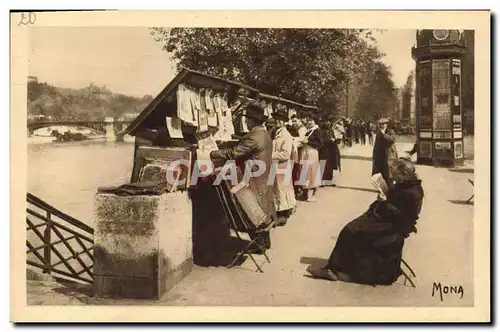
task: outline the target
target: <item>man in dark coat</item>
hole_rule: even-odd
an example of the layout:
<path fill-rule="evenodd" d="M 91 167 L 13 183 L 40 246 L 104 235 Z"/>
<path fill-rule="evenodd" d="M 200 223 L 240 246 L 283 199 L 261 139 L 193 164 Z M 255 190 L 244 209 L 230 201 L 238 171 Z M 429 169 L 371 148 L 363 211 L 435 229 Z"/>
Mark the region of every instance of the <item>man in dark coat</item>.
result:
<path fill-rule="evenodd" d="M 255 216 L 247 215 L 255 225 L 264 225 L 277 220 L 274 202 L 274 185 L 267 183 L 272 162 L 272 153 L 273 145 L 271 136 L 263 125 L 267 117 L 265 116 L 264 109 L 259 105 L 255 103 L 250 103 L 235 117 L 241 117 L 241 120 L 246 122 L 249 132 L 241 138 L 234 147 L 215 151 L 212 151 L 210 155 L 215 167 L 223 166 L 226 161 L 230 160 L 235 161 L 238 166 L 244 169 L 246 162 L 250 160 L 258 160 L 263 162 L 266 166 L 264 172 L 260 175 L 256 177 L 249 177 L 248 182 L 254 200 L 267 216 L 268 220 L 255 220 Z M 259 232 L 259 242 L 263 248 L 268 249 L 271 247 L 269 232 Z M 252 238 L 258 236 L 250 234 Z"/>
<path fill-rule="evenodd" d="M 365 145 L 366 143 L 366 126 L 365 122 L 360 122 L 359 125 L 360 140 L 362 145 Z"/>
<path fill-rule="evenodd" d="M 373 145 L 373 125 L 371 121 L 368 121 L 366 124 L 366 134 L 368 137 L 368 143 L 371 145 Z"/>
<path fill-rule="evenodd" d="M 359 144 L 360 142 L 360 127 L 359 129 L 360 124 L 359 120 L 355 120 L 354 125 L 353 123 L 354 137 L 356 144 Z"/>
<path fill-rule="evenodd" d="M 351 120 L 347 120 L 345 127 L 345 131 L 346 135 L 347 146 L 351 147 L 352 146 L 353 136 L 353 125 Z"/>
<path fill-rule="evenodd" d="M 383 118 L 379 120 L 380 129 L 376 135 L 373 151 L 372 162 L 372 175 L 380 173 L 390 188 L 392 186 L 392 182 L 389 165 L 389 150 L 395 142 L 395 137 L 389 133 L 387 129 L 388 123 L 387 119 Z"/>
<path fill-rule="evenodd" d="M 322 140 L 323 144 L 319 150 L 319 160 L 325 162 L 325 165 L 322 176 L 322 186 L 326 185 L 337 186 L 331 181 L 335 180 L 333 174 L 334 170 L 340 170 L 340 151 L 337 144 L 335 135 L 332 126 L 331 122 L 328 120 L 323 120 L 320 125 L 320 135 L 322 135 Z"/>

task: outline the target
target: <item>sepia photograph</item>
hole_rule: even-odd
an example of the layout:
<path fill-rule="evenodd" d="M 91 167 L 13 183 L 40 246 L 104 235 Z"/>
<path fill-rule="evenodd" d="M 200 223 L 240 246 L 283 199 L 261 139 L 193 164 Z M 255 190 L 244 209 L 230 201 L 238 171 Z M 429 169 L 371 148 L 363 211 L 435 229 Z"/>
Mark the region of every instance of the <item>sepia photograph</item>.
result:
<path fill-rule="evenodd" d="M 28 12 L 11 14 L 13 41 L 17 30 L 18 57 L 13 56 L 12 87 L 16 86 L 17 120 L 12 120 L 13 143 L 23 151 L 18 177 L 26 184 L 16 189 L 19 207 L 11 223 L 18 224 L 25 214 L 25 232 L 19 229 L 11 247 L 18 257 L 11 287 L 20 287 L 18 305 L 37 312 L 40 320 L 47 306 L 58 306 L 68 319 L 92 320 L 91 310 L 103 311 L 100 320 L 118 321 L 143 320 L 148 316 L 125 317 L 128 307 L 157 311 L 157 320 L 185 320 L 170 309 L 204 307 L 225 311 L 245 307 L 258 310 L 288 310 L 279 321 L 309 320 L 292 310 L 301 308 L 323 310 L 326 321 L 341 317 L 341 309 L 388 310 L 383 316 L 350 315 L 352 321 L 379 320 L 393 310 L 425 309 L 433 313 L 426 321 L 463 321 L 470 312 L 471 321 L 490 320 L 490 242 L 489 189 L 490 173 L 489 84 L 489 12 L 420 12 L 394 13 L 392 25 L 380 25 L 382 12 L 290 13 L 307 21 L 306 25 L 287 20 L 285 12 L 263 12 L 261 27 L 246 23 L 259 18 L 258 12 L 233 12 L 196 13 L 185 12 L 185 26 L 133 12 L 97 13 L 72 13 L 74 20 L 59 13 Z M 394 311 L 387 321 L 409 320 Z M 127 26 L 127 20 L 144 15 L 140 24 Z M 426 313 L 415 314 L 415 320 L 425 321 Z M 69 314 L 82 308 L 87 315 Z M 340 18 L 336 27 L 328 17 Z M 170 17 L 180 14 L 155 12 Z"/>

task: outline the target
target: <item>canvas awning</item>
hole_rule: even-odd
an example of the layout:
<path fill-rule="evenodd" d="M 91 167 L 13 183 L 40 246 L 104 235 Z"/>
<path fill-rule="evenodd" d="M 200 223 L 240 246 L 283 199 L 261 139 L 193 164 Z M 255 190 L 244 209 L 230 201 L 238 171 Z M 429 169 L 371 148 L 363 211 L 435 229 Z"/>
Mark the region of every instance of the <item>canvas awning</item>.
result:
<path fill-rule="evenodd" d="M 165 116 L 172 116 L 175 114 L 176 104 L 175 105 L 177 87 L 181 84 L 189 85 L 198 88 L 208 88 L 221 93 L 226 93 L 248 97 L 252 99 L 258 99 L 280 103 L 299 110 L 303 110 L 316 111 L 317 107 L 305 105 L 274 96 L 261 93 L 256 89 L 246 85 L 199 72 L 188 69 L 183 69 L 145 108 L 129 126 L 119 134 L 128 134 L 134 136 L 143 126 L 160 125 L 164 123 Z"/>

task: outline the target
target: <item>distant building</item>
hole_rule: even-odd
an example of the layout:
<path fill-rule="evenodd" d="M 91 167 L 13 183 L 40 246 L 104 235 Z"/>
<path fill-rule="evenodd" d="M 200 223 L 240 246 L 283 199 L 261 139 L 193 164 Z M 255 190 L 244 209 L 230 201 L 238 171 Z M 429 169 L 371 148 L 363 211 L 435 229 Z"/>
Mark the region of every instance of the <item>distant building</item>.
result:
<path fill-rule="evenodd" d="M 42 114 L 29 114 L 27 117 L 29 121 L 44 121 L 51 120 L 51 116 L 47 116 Z"/>
<path fill-rule="evenodd" d="M 412 75 L 412 79 L 410 101 L 410 115 L 409 113 L 410 127 L 415 129 L 416 125 L 415 119 L 416 115 L 416 105 L 415 101 L 416 95 L 416 75 Z"/>
<path fill-rule="evenodd" d="M 474 133 L 474 72 L 474 45 L 475 43 L 473 30 L 465 30 L 464 35 L 466 47 L 466 53 L 462 62 L 462 86 L 463 124 L 463 128 L 466 133 L 470 134 Z"/>
<path fill-rule="evenodd" d="M 402 119 L 403 103 L 403 95 L 404 87 L 400 87 L 402 88 L 398 88 L 396 92 L 396 106 L 395 110 L 394 119 L 399 121 Z"/>
<path fill-rule="evenodd" d="M 414 73 L 411 73 L 407 80 L 407 82 L 402 88 L 402 99 L 401 116 L 400 120 L 403 120 L 407 125 L 414 126 L 415 110 L 415 98 L 416 90 L 415 77 Z"/>

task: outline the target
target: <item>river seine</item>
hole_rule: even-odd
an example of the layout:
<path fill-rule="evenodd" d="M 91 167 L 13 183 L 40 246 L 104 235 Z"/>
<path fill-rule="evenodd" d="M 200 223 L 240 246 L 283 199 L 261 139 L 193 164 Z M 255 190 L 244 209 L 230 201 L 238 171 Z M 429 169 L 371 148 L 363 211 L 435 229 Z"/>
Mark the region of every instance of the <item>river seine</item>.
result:
<path fill-rule="evenodd" d="M 49 204 L 91 226 L 94 224 L 93 210 L 94 198 L 98 187 L 127 183 L 130 179 L 133 162 L 134 143 L 98 142 L 85 142 L 55 143 L 29 143 L 27 148 L 28 164 L 28 176 L 27 191 L 35 195 Z"/>

